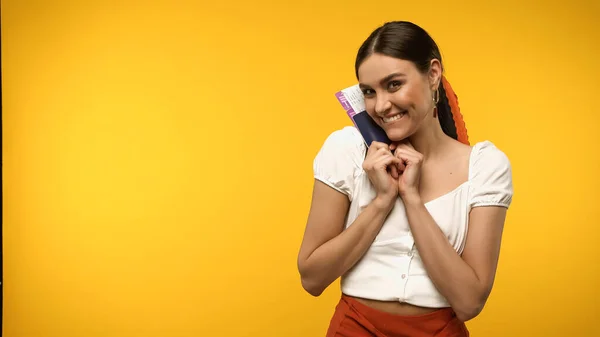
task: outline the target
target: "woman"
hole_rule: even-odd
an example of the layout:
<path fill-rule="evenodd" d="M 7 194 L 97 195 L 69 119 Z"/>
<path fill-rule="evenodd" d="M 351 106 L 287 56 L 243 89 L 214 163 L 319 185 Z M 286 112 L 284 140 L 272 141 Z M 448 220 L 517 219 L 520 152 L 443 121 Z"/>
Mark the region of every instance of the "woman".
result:
<path fill-rule="evenodd" d="M 335 131 L 327 138 L 314 161 L 315 181 L 311 207 L 298 259 L 298 266 L 303 287 L 312 295 L 318 296 L 340 276 L 342 295 L 330 323 L 327 336 L 469 336 L 465 323 L 480 313 L 491 291 L 496 271 L 504 220 L 513 195 L 511 166 L 507 156 L 490 141 L 479 142 L 471 146 L 444 127 L 441 111 L 447 112 L 448 100 L 440 100 L 443 77 L 443 66 L 437 45 L 423 29 L 409 22 L 390 22 L 375 30 L 360 47 L 356 61 L 356 75 L 364 94 L 367 112 L 385 130 L 392 144 L 374 142 L 367 147 L 356 127 L 347 127 Z"/>

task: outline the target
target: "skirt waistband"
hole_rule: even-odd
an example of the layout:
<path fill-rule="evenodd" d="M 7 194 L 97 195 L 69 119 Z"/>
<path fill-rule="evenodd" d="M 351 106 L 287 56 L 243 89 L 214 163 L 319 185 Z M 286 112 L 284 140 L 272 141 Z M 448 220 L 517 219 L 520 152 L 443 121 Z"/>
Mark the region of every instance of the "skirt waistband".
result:
<path fill-rule="evenodd" d="M 420 315 L 406 316 L 388 313 L 368 306 L 347 295 L 342 295 L 329 326 L 327 337 L 347 336 L 352 337 L 366 336 L 389 337 L 468 337 L 469 333 L 463 321 L 458 320 L 452 308 L 442 308 L 433 312 Z"/>

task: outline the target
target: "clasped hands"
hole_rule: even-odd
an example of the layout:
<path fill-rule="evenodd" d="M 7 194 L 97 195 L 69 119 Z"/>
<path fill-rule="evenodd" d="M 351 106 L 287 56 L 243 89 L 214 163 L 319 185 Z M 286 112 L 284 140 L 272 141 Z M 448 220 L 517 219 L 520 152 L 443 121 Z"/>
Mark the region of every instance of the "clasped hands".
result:
<path fill-rule="evenodd" d="M 420 200 L 419 185 L 423 155 L 415 150 L 413 146 L 407 141 L 398 143 L 395 142 L 388 146 L 387 144 L 375 141 L 369 146 L 365 160 L 363 163 L 363 168 L 367 174 L 377 193 L 377 197 L 387 202 L 394 203 L 398 195 L 406 202 L 408 200 Z"/>

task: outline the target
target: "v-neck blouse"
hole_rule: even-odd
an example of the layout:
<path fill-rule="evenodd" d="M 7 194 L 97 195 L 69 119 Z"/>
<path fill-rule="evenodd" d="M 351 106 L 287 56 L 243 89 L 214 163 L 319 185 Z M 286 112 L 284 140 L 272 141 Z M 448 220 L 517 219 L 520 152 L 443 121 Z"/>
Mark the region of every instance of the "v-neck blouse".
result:
<path fill-rule="evenodd" d="M 359 261 L 341 278 L 341 287 L 344 294 L 369 299 L 404 302 L 419 306 L 437 308 L 450 306 L 448 302 L 438 291 L 430 279 L 416 248 L 402 201 L 398 198 L 372 245 Z M 469 160 L 469 169 L 468 180 L 451 191 L 426 203 L 425 206 L 458 254 L 462 254 L 466 241 L 469 222 L 469 213 L 473 207 L 492 206 L 509 207 L 513 196 L 512 173 L 511 165 L 507 156 L 490 141 L 482 141 L 473 145 Z M 350 205 L 345 226 L 347 229 L 376 196 L 376 192 L 362 167 L 367 148 L 358 130 L 354 127 L 350 126 L 332 132 L 326 139 L 313 161 L 314 177 L 349 197 Z"/>

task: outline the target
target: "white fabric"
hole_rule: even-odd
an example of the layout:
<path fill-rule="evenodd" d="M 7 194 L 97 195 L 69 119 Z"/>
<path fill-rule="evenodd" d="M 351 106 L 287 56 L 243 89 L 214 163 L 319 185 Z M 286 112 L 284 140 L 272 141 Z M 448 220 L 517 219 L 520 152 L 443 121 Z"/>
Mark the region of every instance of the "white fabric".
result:
<path fill-rule="evenodd" d="M 417 251 L 406 216 L 402 201 L 398 199 L 371 247 L 357 264 L 342 277 L 342 292 L 348 295 L 371 299 L 406 302 L 419 306 L 436 308 L 449 306 L 448 302 L 437 290 L 429 278 Z M 474 207 L 495 205 L 508 208 L 512 200 L 513 191 L 511 166 L 507 156 L 488 140 L 473 145 L 470 157 L 468 180 L 452 191 L 429 202 L 425 205 L 456 251 L 461 255 L 465 244 L 470 210 Z M 375 196 L 375 192 L 362 166 L 367 148 L 358 130 L 354 127 L 348 126 L 329 135 L 313 161 L 314 177 L 348 196 L 351 203 L 346 223 L 346 228 L 351 225 L 360 213 Z"/>

